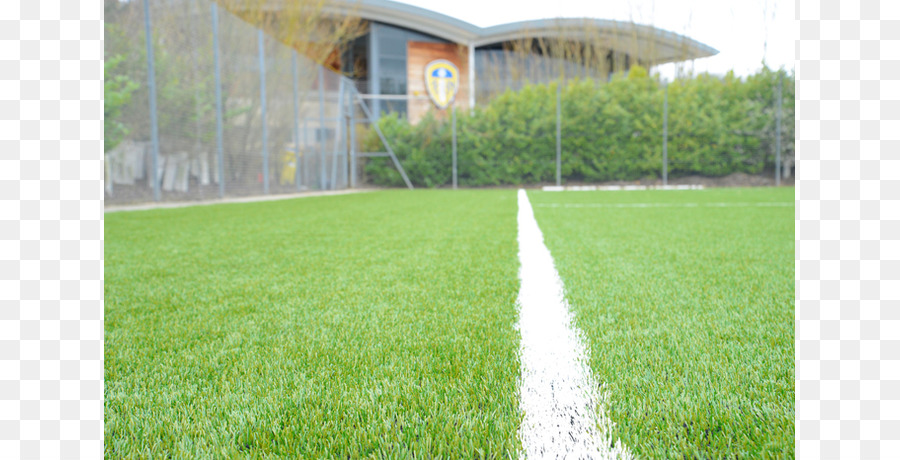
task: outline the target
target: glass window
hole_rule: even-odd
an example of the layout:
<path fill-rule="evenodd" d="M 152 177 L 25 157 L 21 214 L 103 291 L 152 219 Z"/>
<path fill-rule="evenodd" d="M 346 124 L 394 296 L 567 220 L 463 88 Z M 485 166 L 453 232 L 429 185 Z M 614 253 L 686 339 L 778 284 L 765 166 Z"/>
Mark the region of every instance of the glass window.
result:
<path fill-rule="evenodd" d="M 391 101 L 382 101 L 382 111 L 388 113 L 392 113 L 396 112 L 400 118 L 405 118 L 407 114 L 407 101 L 389 100 Z"/>
<path fill-rule="evenodd" d="M 407 53 L 407 47 L 406 40 L 402 39 L 385 39 L 381 41 L 382 57 L 400 57 L 405 58 Z"/>
<path fill-rule="evenodd" d="M 380 80 L 381 90 L 381 94 L 386 95 L 406 95 L 406 78 L 397 76 L 383 76 Z"/>
<path fill-rule="evenodd" d="M 370 61 L 377 60 L 377 75 L 370 76 L 376 78 L 379 85 L 377 93 L 387 95 L 407 95 L 407 42 L 412 41 L 417 41 L 437 43 L 450 43 L 445 40 L 406 29 L 385 24 L 379 23 L 372 25 L 377 27 L 377 31 L 373 36 L 377 41 L 378 56 L 370 56 Z M 381 112 L 398 112 L 405 118 L 407 111 L 407 102 L 402 100 L 382 100 L 377 103 Z"/>
<path fill-rule="evenodd" d="M 381 71 L 383 75 L 405 75 L 407 68 L 406 67 L 407 62 L 406 58 L 395 58 L 383 57 L 381 60 Z"/>

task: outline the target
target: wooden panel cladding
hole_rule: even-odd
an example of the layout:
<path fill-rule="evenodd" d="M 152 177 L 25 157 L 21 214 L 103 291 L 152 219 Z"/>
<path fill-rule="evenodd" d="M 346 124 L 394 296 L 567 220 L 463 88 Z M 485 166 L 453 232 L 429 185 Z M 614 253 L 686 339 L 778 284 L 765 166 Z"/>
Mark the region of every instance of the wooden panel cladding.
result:
<path fill-rule="evenodd" d="M 407 45 L 407 95 L 411 97 L 408 101 L 408 115 L 410 122 L 416 123 L 430 110 L 436 111 L 435 115 L 440 118 L 449 117 L 450 107 L 456 106 L 458 111 L 469 107 L 468 47 L 462 45 L 452 44 L 432 43 L 409 41 Z M 454 64 L 460 72 L 460 87 L 453 103 L 445 110 L 439 110 L 428 97 L 425 80 L 425 68 L 427 64 L 438 59 L 444 59 Z"/>

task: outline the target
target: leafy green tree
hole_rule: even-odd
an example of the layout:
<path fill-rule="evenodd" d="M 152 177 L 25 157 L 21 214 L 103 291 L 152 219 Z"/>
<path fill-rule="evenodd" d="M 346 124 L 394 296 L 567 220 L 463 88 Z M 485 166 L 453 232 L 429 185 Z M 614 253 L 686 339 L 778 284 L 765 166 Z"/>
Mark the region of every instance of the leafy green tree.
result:
<path fill-rule="evenodd" d="M 122 108 L 129 104 L 133 92 L 141 86 L 126 75 L 116 72 L 124 58 L 121 54 L 105 60 L 104 65 L 104 152 L 109 151 L 117 146 L 128 132 L 128 128 L 123 123 L 121 119 Z"/>

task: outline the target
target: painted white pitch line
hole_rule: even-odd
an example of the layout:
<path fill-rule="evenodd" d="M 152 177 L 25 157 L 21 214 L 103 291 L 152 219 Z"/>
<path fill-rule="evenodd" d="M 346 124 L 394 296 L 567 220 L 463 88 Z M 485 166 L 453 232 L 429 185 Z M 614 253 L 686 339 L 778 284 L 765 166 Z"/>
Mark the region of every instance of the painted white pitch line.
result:
<path fill-rule="evenodd" d="M 630 452 L 618 439 L 611 443 L 610 434 L 613 424 L 605 414 L 605 403 L 609 397 L 608 392 L 604 392 L 587 365 L 588 354 L 582 334 L 574 327 L 571 314 L 564 296 L 564 287 L 555 268 L 551 254 L 545 245 L 526 192 L 520 188 L 518 195 L 518 234 L 521 286 L 518 298 L 519 310 L 519 327 L 521 336 L 520 407 L 524 414 L 520 433 L 526 458 L 631 458 Z"/>
<path fill-rule="evenodd" d="M 639 208 L 662 207 L 785 207 L 796 206 L 793 202 L 711 202 L 707 203 L 539 203 L 533 206 L 539 207 L 568 208 Z"/>
<path fill-rule="evenodd" d="M 703 190 L 705 186 L 697 184 L 685 184 L 681 185 L 620 185 L 600 186 L 596 185 L 554 186 L 543 186 L 541 190 L 550 192 L 563 191 L 623 191 L 646 190 Z"/>

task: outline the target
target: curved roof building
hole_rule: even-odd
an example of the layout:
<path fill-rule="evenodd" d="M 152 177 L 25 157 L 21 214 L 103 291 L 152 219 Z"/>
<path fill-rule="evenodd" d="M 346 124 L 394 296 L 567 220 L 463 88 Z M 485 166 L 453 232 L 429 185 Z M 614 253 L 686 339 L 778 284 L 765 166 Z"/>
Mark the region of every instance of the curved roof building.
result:
<path fill-rule="evenodd" d="M 518 88 L 525 84 L 574 77 L 607 78 L 615 71 L 626 71 L 635 63 L 649 68 L 656 65 L 711 56 L 719 53 L 714 48 L 685 36 L 648 26 L 611 20 L 580 18 L 553 18 L 516 22 L 483 28 L 427 9 L 388 0 L 332 0 L 325 5 L 324 13 L 337 17 L 352 15 L 367 20 L 366 31 L 343 51 L 340 57 L 341 71 L 355 80 L 359 89 L 374 101 L 376 112 L 401 112 L 416 120 L 433 105 L 428 100 L 424 68 L 429 63 L 441 59 L 452 62 L 458 70 L 457 90 L 453 104 L 457 106 L 472 107 L 509 88 Z"/>
<path fill-rule="evenodd" d="M 449 42 L 474 46 L 478 48 L 526 38 L 553 38 L 564 37 L 582 41 L 600 38 L 609 41 L 611 46 L 623 46 L 629 42 L 646 50 L 655 49 L 659 52 L 657 64 L 679 60 L 700 58 L 714 55 L 719 52 L 711 47 L 684 36 L 652 27 L 611 20 L 583 18 L 552 18 L 509 23 L 483 28 L 443 14 L 415 6 L 388 0 L 335 0 L 325 5 L 326 12 L 337 15 L 353 14 L 374 22 L 426 33 Z"/>

